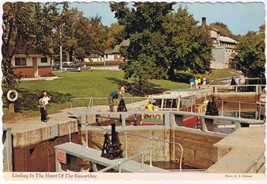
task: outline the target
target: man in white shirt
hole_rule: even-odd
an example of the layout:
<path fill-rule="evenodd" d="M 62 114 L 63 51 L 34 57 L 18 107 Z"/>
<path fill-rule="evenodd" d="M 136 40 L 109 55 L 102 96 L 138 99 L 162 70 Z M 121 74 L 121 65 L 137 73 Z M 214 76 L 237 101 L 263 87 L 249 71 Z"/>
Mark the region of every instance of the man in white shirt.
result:
<path fill-rule="evenodd" d="M 46 117 L 47 115 L 47 110 L 50 99 L 51 101 L 51 96 L 48 95 L 47 91 L 44 91 L 43 94 L 43 98 L 45 107 Z"/>

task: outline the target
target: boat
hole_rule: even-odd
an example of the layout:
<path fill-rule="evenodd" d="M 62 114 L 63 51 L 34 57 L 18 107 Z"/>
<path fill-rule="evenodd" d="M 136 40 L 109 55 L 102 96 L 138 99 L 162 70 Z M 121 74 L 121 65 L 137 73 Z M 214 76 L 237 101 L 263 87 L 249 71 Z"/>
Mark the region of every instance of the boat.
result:
<path fill-rule="evenodd" d="M 163 125 L 164 119 L 163 115 L 159 112 L 165 111 L 175 112 L 176 111 L 194 112 L 201 113 L 205 113 L 207 104 L 206 95 L 205 90 L 197 89 L 189 89 L 186 91 L 182 91 L 175 89 L 177 90 L 168 91 L 162 94 L 149 96 L 147 100 L 147 105 L 150 101 L 154 106 L 154 110 L 160 114 L 150 115 L 144 115 L 141 119 L 143 120 L 139 123 L 142 125 Z M 184 116 L 176 115 L 175 118 L 177 125 L 192 128 L 197 128 L 202 120 L 201 118 L 193 116 Z"/>

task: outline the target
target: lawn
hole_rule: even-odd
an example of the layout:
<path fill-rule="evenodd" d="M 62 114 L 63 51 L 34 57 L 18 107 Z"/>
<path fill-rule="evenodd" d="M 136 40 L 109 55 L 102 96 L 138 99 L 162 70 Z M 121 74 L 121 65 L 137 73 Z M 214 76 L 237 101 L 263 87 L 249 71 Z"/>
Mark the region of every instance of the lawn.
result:
<path fill-rule="evenodd" d="M 49 81 L 44 80 L 30 81 L 21 81 L 17 88 L 19 94 L 19 98 L 16 103 L 16 112 L 28 116 L 34 116 L 39 115 L 38 100 L 40 95 L 43 90 L 47 90 L 52 96 L 51 104 L 49 108 L 49 112 L 52 113 L 58 112 L 59 110 L 73 106 L 88 106 L 90 97 L 97 98 L 103 98 L 98 100 L 94 99 L 93 103 L 94 105 L 103 104 L 107 105 L 107 97 L 111 91 L 118 90 L 122 84 L 134 83 L 134 80 L 124 80 L 122 71 L 113 71 L 95 70 L 93 71 L 71 72 L 62 73 L 58 72 L 54 73 L 60 78 Z M 179 73 L 176 81 L 164 80 L 150 80 L 144 87 L 145 95 L 157 93 L 172 89 L 183 88 L 189 88 L 188 77 L 192 74 L 184 73 Z M 233 71 L 229 70 L 215 70 L 212 74 L 205 76 L 209 79 L 212 79 L 216 77 L 225 77 L 234 75 Z M 10 119 L 14 117 L 7 112 L 6 89 L 3 88 L 3 105 L 4 119 Z M 126 93 L 126 97 L 139 97 L 143 95 L 136 93 L 134 94 Z M 126 101 L 126 104 L 133 101 L 131 100 Z"/>
<path fill-rule="evenodd" d="M 16 103 L 16 111 L 27 116 L 34 116 L 39 115 L 38 100 L 43 90 L 47 90 L 52 96 L 49 112 L 52 113 L 58 112 L 59 110 L 73 106 L 88 106 L 89 100 L 90 97 L 99 98 L 103 98 L 98 100 L 94 99 L 93 105 L 103 104 L 107 105 L 107 97 L 111 91 L 118 91 L 122 84 L 134 83 L 134 80 L 124 80 L 122 71 L 113 71 L 96 70 L 92 71 L 72 72 L 61 73 L 59 72 L 54 73 L 60 78 L 49 81 L 44 80 L 30 81 L 21 81 L 17 88 L 19 94 L 19 98 Z M 175 82 L 166 80 L 149 80 L 148 84 L 145 87 L 145 94 L 147 95 L 157 93 L 176 88 L 185 88 L 189 86 L 188 84 Z M 3 97 L 3 103 L 4 119 L 10 119 L 14 117 L 7 112 L 7 104 L 6 97 Z M 126 92 L 126 97 L 141 97 L 142 95 L 137 93 L 131 94 Z M 3 96 L 6 96 L 7 89 L 3 89 Z M 128 103 L 133 100 L 129 100 L 125 102 Z"/>

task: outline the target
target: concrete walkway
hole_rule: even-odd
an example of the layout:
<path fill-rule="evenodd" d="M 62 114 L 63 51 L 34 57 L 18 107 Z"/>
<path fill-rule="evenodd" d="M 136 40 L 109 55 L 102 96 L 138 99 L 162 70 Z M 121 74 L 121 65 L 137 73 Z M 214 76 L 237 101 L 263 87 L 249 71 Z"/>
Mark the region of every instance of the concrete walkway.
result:
<path fill-rule="evenodd" d="M 27 118 L 22 118 L 18 120 L 10 121 L 6 124 L 3 122 L 4 125 L 8 125 L 11 129 L 11 132 L 13 136 L 13 143 L 14 147 L 20 146 L 24 146 L 37 143 L 46 140 L 59 136 L 68 135 L 69 133 L 73 133 L 78 131 L 77 119 L 71 116 L 70 112 L 89 111 L 96 111 L 98 112 L 109 111 L 109 106 L 95 106 L 89 109 L 86 107 L 81 107 L 69 108 L 62 110 L 58 113 L 50 114 L 48 116 L 48 121 L 45 123 L 41 121 L 40 116 L 33 117 Z M 141 102 L 137 102 L 132 104 L 126 105 L 128 110 L 128 111 L 133 110 L 145 110 L 146 100 Z M 118 107 L 116 106 L 113 108 L 115 109 Z"/>
<path fill-rule="evenodd" d="M 21 81 L 28 81 L 43 80 L 52 80 L 59 79 L 59 77 L 57 76 L 52 76 L 50 77 L 41 77 L 27 78 L 21 78 Z"/>
<path fill-rule="evenodd" d="M 244 173 L 249 171 L 254 172 L 254 168 L 249 168 L 258 159 L 265 149 L 264 138 L 265 140 L 265 125 L 263 125 L 258 127 L 240 128 L 231 134 L 230 134 L 220 141 L 214 145 L 217 149 L 217 154 L 216 163 L 206 170 L 206 172 L 211 173 Z M 263 160 L 260 160 L 257 166 L 258 168 L 262 164 Z"/>

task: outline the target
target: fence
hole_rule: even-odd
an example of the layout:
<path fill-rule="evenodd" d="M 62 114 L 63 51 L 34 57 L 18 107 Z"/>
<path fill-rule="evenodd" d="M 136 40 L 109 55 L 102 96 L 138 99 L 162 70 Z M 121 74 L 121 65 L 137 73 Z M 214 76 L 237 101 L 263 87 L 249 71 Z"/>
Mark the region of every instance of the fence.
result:
<path fill-rule="evenodd" d="M 267 86 L 265 85 L 209 85 L 207 86 L 203 86 L 203 88 L 210 89 L 211 89 L 213 94 L 216 95 L 222 93 L 255 93 L 255 95 L 259 95 L 263 93 L 263 89 Z"/>

